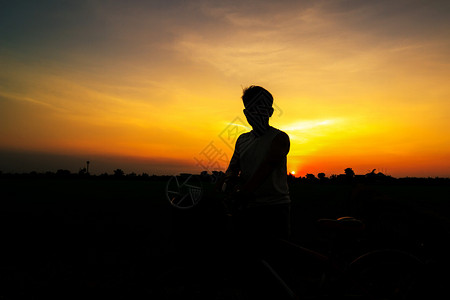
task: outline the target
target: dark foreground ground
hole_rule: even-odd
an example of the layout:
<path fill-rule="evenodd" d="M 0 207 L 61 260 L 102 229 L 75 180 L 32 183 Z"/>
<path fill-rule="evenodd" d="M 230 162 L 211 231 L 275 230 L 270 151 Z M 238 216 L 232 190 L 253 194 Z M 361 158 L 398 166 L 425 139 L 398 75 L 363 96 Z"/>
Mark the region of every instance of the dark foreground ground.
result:
<path fill-rule="evenodd" d="M 0 228 L 1 246 L 0 269 L 0 299 L 83 299 L 87 298 L 108 299 L 156 299 L 160 297 L 161 278 L 166 278 L 167 272 L 181 261 L 197 260 L 207 256 L 210 263 L 217 258 L 206 242 L 199 246 L 194 239 L 189 246 L 191 257 L 180 257 L 179 245 L 173 236 L 199 227 L 206 228 L 203 240 L 212 237 L 218 218 L 212 217 L 201 219 L 201 213 L 175 211 L 168 203 L 165 197 L 165 181 L 87 178 L 76 179 L 40 178 L 0 178 L 1 199 L 0 204 Z M 292 240 L 302 245 L 324 250 L 323 245 L 318 244 L 313 227 L 317 218 L 334 218 L 350 215 L 363 219 L 370 233 L 367 237 L 372 247 L 404 249 L 432 265 L 433 275 L 442 270 L 448 273 L 450 225 L 450 186 L 443 184 L 372 184 L 368 185 L 342 184 L 297 183 L 291 185 L 292 202 Z M 432 278 L 437 282 L 436 288 L 445 288 L 449 276 L 444 274 Z M 208 210 L 207 205 L 201 209 Z"/>

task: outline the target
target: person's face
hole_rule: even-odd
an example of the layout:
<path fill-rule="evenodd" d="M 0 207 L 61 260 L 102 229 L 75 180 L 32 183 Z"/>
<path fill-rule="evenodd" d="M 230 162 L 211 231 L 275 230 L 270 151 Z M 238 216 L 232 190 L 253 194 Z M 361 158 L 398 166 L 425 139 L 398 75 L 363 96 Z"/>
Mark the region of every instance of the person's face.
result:
<path fill-rule="evenodd" d="M 270 116 L 273 114 L 273 109 L 274 108 L 261 105 L 254 105 L 249 108 L 244 109 L 244 115 L 245 115 L 248 122 L 252 127 L 255 130 L 265 130 L 268 126 Z"/>

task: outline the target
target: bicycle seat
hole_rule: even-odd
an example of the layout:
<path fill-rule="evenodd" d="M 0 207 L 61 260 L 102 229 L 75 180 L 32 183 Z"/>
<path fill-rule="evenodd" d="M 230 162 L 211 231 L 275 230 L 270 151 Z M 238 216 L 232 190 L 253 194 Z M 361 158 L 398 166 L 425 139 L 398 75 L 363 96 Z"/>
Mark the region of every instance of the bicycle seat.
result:
<path fill-rule="evenodd" d="M 365 224 L 361 220 L 348 216 L 343 217 L 336 219 L 321 219 L 317 220 L 317 224 L 319 228 L 337 233 L 359 233 L 363 232 L 365 228 Z"/>

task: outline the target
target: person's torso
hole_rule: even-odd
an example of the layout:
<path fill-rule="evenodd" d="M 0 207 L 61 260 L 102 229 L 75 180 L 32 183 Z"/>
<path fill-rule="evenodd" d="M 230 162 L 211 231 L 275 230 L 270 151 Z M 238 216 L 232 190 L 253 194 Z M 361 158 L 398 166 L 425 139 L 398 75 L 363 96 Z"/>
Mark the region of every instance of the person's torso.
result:
<path fill-rule="evenodd" d="M 275 137 L 280 131 L 272 127 L 270 127 L 264 135 L 257 137 L 251 132 L 243 134 L 239 140 L 239 150 L 240 158 L 241 178 L 243 182 L 247 182 L 251 178 L 265 158 L 270 148 Z M 277 163 L 272 171 L 265 179 L 260 186 L 258 186 L 254 192 L 256 196 L 254 203 L 249 203 L 250 206 L 257 206 L 264 205 L 288 203 L 290 202 L 288 185 L 287 184 L 287 178 L 286 157 L 285 157 Z"/>

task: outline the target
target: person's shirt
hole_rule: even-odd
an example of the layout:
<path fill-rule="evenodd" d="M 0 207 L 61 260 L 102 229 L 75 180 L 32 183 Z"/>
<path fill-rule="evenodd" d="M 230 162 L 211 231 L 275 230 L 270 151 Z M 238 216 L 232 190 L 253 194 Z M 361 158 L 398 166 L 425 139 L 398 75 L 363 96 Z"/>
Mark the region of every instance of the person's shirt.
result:
<path fill-rule="evenodd" d="M 244 184 L 250 180 L 258 169 L 267 156 L 277 135 L 285 135 L 288 143 L 286 154 L 289 150 L 289 139 L 285 133 L 273 127 L 270 127 L 265 133 L 259 137 L 250 132 L 240 135 L 236 142 L 235 149 L 228 168 L 226 172 L 227 176 L 239 176 L 242 183 Z M 287 183 L 287 178 L 286 155 L 283 154 L 271 167 L 271 171 L 253 191 L 255 197 L 252 202 L 248 203 L 248 207 L 253 207 L 265 205 L 269 205 L 290 203 L 289 191 Z"/>

